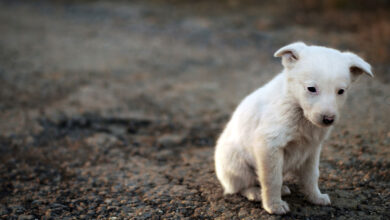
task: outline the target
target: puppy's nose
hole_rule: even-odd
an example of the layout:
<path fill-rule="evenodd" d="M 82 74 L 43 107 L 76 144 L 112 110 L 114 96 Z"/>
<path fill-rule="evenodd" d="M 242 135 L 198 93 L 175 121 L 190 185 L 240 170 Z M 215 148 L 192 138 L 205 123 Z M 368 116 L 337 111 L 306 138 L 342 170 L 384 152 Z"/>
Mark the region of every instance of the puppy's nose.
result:
<path fill-rule="evenodd" d="M 333 115 L 334 116 L 330 116 L 324 115 L 323 118 L 323 120 L 322 120 L 325 125 L 330 125 L 334 122 L 335 116 Z"/>

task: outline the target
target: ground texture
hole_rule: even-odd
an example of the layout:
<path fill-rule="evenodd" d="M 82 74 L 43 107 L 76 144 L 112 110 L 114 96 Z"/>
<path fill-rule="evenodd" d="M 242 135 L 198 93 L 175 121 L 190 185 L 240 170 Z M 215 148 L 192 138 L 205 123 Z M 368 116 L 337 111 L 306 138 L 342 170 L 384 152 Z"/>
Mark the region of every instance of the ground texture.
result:
<path fill-rule="evenodd" d="M 390 67 L 385 46 L 372 53 L 373 45 L 367 46 L 368 41 L 388 43 L 386 19 L 368 34 L 353 27 L 356 14 L 352 11 L 344 17 L 326 22 L 314 14 L 297 14 L 292 17 L 290 13 L 275 11 L 279 7 L 232 1 L 200 2 L 122 1 L 118 2 L 90 1 L 51 2 L 31 1 L 0 1 L 0 218 L 19 219 L 114 218 L 123 219 L 197 218 L 246 219 L 390 219 L 390 213 Z M 312 205 L 305 200 L 294 182 L 288 183 L 293 192 L 284 198 L 289 204 L 292 212 L 282 217 L 267 214 L 258 202 L 251 202 L 238 195 L 223 196 L 222 189 L 215 176 L 213 161 L 214 143 L 235 107 L 243 97 L 273 77 L 281 68 L 280 61 L 272 57 L 273 52 L 283 45 L 297 40 L 354 50 L 368 56 L 376 71 L 374 80 L 364 76 L 352 90 L 341 121 L 325 144 L 321 160 L 320 188 L 331 197 L 332 205 L 324 207 Z M 311 25 L 310 19 L 319 21 L 319 25 Z M 375 39 L 378 27 L 384 30 Z M 377 59 L 371 54 L 379 54 L 381 59 Z"/>

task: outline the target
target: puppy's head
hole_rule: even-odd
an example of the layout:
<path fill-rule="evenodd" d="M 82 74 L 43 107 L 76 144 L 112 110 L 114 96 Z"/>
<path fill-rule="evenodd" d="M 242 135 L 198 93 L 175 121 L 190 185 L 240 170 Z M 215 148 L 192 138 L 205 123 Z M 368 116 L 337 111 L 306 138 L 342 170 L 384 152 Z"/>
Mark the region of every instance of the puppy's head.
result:
<path fill-rule="evenodd" d="M 288 91 L 297 101 L 300 106 L 303 110 L 305 117 L 314 124 L 321 127 L 329 126 L 333 124 L 338 120 L 340 110 L 344 103 L 351 83 L 357 80 L 358 77 L 364 73 L 372 77 L 371 66 L 360 57 L 350 52 L 341 52 L 337 50 L 329 48 L 317 46 L 309 46 L 301 42 L 297 42 L 286 46 L 278 50 L 274 55 L 276 57 L 282 57 L 282 63 L 285 68 L 284 72 L 286 75 Z"/>

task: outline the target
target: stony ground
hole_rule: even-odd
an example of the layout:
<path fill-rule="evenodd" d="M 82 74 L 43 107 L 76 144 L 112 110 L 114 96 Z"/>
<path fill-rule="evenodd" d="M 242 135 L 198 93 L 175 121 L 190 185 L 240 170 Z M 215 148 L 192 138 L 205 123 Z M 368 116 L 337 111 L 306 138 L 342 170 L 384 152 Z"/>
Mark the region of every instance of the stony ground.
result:
<path fill-rule="evenodd" d="M 213 148 L 216 139 L 238 102 L 247 94 L 267 81 L 281 69 L 280 61 L 271 57 L 274 51 L 285 44 L 297 40 L 355 50 L 363 54 L 350 31 L 328 30 L 314 26 L 289 23 L 288 15 L 283 16 L 268 5 L 241 5 L 235 1 L 191 3 L 187 2 L 135 1 L 114 2 L 96 1 L 71 2 L 7 1 L 1 0 L 0 8 L 0 218 L 13 219 L 117 218 L 122 219 L 196 218 L 247 219 L 390 219 L 390 110 L 389 61 L 377 68 L 376 78 L 363 77 L 351 92 L 342 120 L 325 145 L 321 161 L 320 188 L 331 196 L 332 205 L 324 207 L 310 205 L 298 191 L 294 181 L 288 184 L 294 193 L 284 198 L 290 205 L 291 213 L 282 217 L 269 215 L 261 208 L 261 203 L 250 202 L 238 195 L 223 197 L 221 188 L 215 176 L 213 164 Z"/>

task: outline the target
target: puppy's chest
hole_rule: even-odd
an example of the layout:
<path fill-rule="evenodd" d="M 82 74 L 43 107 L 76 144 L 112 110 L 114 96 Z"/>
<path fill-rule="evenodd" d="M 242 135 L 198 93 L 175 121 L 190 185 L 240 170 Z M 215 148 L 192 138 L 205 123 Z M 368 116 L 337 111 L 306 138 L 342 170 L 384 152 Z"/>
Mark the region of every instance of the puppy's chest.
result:
<path fill-rule="evenodd" d="M 317 149 L 321 143 L 325 135 L 324 131 L 310 130 L 303 133 L 300 132 L 293 136 L 295 137 L 284 147 L 284 164 L 283 169 L 285 173 L 291 170 L 295 170 L 299 169 L 308 158 L 315 153 Z"/>
<path fill-rule="evenodd" d="M 297 142 L 291 141 L 284 149 L 284 155 L 283 172 L 287 172 L 291 170 L 298 170 L 307 159 L 314 151 L 313 147 L 318 147 L 316 146 L 302 145 Z"/>

